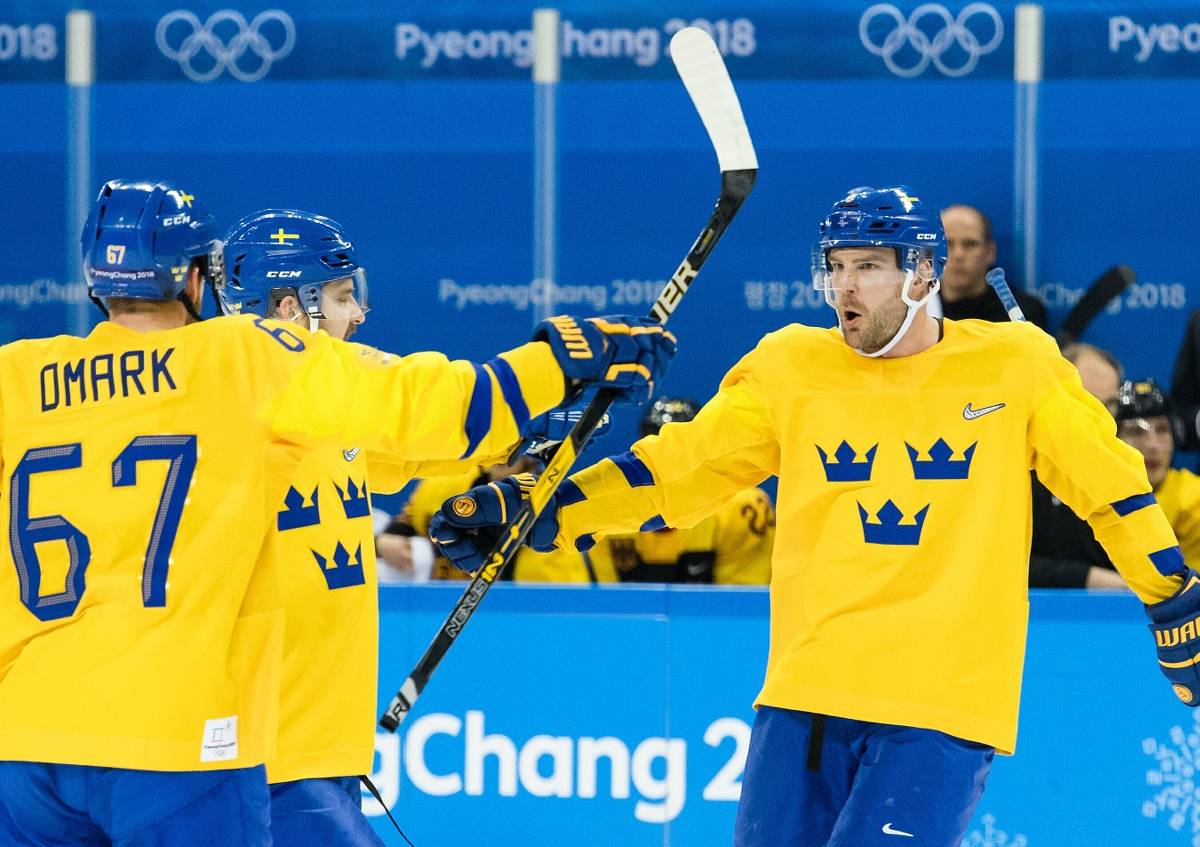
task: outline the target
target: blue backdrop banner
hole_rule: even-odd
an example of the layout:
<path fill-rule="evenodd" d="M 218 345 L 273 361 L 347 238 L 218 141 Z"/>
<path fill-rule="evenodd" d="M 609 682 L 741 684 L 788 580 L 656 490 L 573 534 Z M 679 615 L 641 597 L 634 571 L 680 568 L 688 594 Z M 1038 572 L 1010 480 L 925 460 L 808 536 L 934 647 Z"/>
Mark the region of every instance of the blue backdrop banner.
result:
<path fill-rule="evenodd" d="M 63 71 L 65 0 L 10 0 L 0 12 L 0 221 L 0 340 L 67 331 L 87 298 L 65 267 L 79 235 L 67 221 L 68 138 L 88 137 L 91 190 L 113 177 L 164 177 L 184 181 L 226 224 L 265 206 L 303 208 L 329 215 L 344 224 L 371 269 L 374 309 L 358 339 L 400 353 L 426 348 L 483 360 L 526 339 L 538 302 L 552 296 L 556 312 L 643 312 L 683 256 L 710 211 L 719 184 L 711 146 L 664 52 L 670 34 L 684 23 L 708 26 L 726 55 L 762 165 L 755 190 L 674 321 L 682 348 L 663 390 L 706 400 L 724 373 L 766 333 L 792 321 L 829 326 L 833 317 L 807 278 L 816 223 L 850 186 L 908 184 L 931 206 L 966 201 L 991 214 L 1001 266 L 1048 302 L 1052 327 L 1077 303 L 1090 281 L 1114 264 L 1131 264 L 1140 278 L 1087 332 L 1084 339 L 1114 349 L 1130 376 L 1167 380 L 1186 317 L 1199 303 L 1195 265 L 1178 260 L 1194 247 L 1187 217 L 1200 177 L 1200 22 L 1194 2 L 1054 0 L 1045 4 L 1046 76 L 1039 93 L 1039 279 L 1021 280 L 1013 233 L 1014 100 L 1012 3 L 699 3 L 682 19 L 670 5 L 575 2 L 562 5 L 564 81 L 557 92 L 557 278 L 553 287 L 532 285 L 533 89 L 527 64 L 531 3 L 285 2 L 96 2 L 97 81 L 86 101 L 88 134 L 70 120 Z M 634 433 L 632 415 L 624 414 L 602 450 L 622 450 Z"/>
<path fill-rule="evenodd" d="M 508 1 L 483 5 L 468 2 L 410 3 L 389 10 L 363 0 L 331 4 L 308 0 L 271 4 L 212 2 L 131 4 L 109 0 L 88 6 L 97 16 L 97 69 L 100 80 L 260 80 L 487 78 L 528 78 L 532 59 L 531 12 L 537 3 Z M 566 79 L 646 79 L 672 76 L 667 47 L 672 34 L 688 24 L 708 29 L 737 77 L 766 79 L 957 78 L 1013 78 L 1014 2 L 879 3 L 818 0 L 797 8 L 770 2 L 690 4 L 687 18 L 669 4 L 642 3 L 625 9 L 597 0 L 561 3 L 563 73 Z M 1197 76 L 1200 72 L 1200 9 L 1187 2 L 1087 2 L 1049 0 L 1045 6 L 1046 72 L 1048 78 Z M 0 80 L 62 80 L 64 13 L 80 4 L 11 0 L 0 14 Z"/>
<path fill-rule="evenodd" d="M 573 588 L 498 586 L 457 643 L 398 735 L 378 734 L 375 780 L 416 845 L 449 844 L 710 847 L 729 845 L 753 713 L 751 704 L 761 682 L 767 646 L 766 591 L 671 587 Z M 1193 778 L 1200 742 L 1199 714 L 1180 705 L 1159 673 L 1141 607 L 1133 597 L 1065 592 L 1033 592 L 1017 755 L 999 758 L 963 847 L 1061 847 L 1065 845 L 1180 845 L 1200 840 L 1199 793 Z M 381 703 L 389 698 L 431 638 L 462 586 L 384 588 L 382 593 Z M 391 825 L 376 816 L 381 834 Z"/>

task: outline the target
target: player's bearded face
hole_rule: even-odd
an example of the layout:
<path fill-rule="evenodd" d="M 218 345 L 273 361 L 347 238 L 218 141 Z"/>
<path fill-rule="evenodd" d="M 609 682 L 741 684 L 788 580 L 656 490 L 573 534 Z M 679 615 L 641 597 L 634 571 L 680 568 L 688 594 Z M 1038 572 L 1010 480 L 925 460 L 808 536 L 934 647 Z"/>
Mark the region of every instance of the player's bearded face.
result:
<path fill-rule="evenodd" d="M 908 310 L 901 297 L 905 274 L 897 265 L 894 251 L 889 248 L 842 248 L 829 251 L 829 262 L 839 324 L 845 341 L 854 348 L 870 353 L 879 350 L 893 338 L 903 322 Z"/>

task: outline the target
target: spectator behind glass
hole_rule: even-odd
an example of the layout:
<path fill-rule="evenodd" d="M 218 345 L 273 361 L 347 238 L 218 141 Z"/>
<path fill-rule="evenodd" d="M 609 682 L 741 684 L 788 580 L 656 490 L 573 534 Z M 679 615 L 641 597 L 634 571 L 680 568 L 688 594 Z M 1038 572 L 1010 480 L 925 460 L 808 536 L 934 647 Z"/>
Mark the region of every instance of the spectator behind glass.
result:
<path fill-rule="evenodd" d="M 1033 476 L 1033 528 L 1030 565 L 1030 588 L 1125 588 L 1125 583 L 1112 566 L 1087 522 L 1079 518 L 1060 500 L 1053 495 Z M 1110 352 L 1088 344 L 1076 343 L 1063 348 L 1062 353 L 1079 371 L 1083 387 L 1110 410 L 1114 407 L 1122 376 L 1120 364 Z"/>
<path fill-rule="evenodd" d="M 1008 316 L 999 299 L 986 283 L 985 275 L 995 264 L 996 250 L 990 221 L 982 211 L 975 207 L 957 203 L 942 210 L 941 215 L 948 251 L 948 260 L 942 275 L 940 296 L 943 316 L 956 320 L 975 318 L 996 322 L 1008 321 Z M 1046 328 L 1046 308 L 1039 298 L 1014 288 L 1014 294 L 1027 319 L 1042 328 Z"/>

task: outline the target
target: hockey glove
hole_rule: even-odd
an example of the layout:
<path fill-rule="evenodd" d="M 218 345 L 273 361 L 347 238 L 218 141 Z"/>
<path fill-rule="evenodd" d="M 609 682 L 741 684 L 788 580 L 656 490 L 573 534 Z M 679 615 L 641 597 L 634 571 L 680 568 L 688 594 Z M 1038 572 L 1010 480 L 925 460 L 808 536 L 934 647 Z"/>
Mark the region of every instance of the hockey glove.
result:
<path fill-rule="evenodd" d="M 574 426 L 580 419 L 587 406 L 594 395 L 594 391 L 585 391 L 581 397 L 571 404 L 559 407 L 530 420 L 525 431 L 529 440 L 528 445 L 523 453 L 545 464 L 556 446 L 565 440 Z M 608 432 L 611 428 L 611 416 L 606 413 L 580 452 L 592 445 L 595 440 Z"/>
<path fill-rule="evenodd" d="M 483 565 L 492 548 L 525 500 L 536 481 L 532 474 L 520 474 L 475 487 L 464 493 L 447 499 L 430 521 L 429 533 L 435 549 L 456 567 L 471 574 Z M 552 496 L 535 521 L 526 542 L 530 547 L 543 552 L 554 549 L 554 539 L 558 532 L 556 499 Z"/>
<path fill-rule="evenodd" d="M 1200 573 L 1189 570 L 1179 591 L 1171 597 L 1145 608 L 1152 622 L 1149 627 L 1155 638 L 1160 668 L 1172 685 L 1174 692 L 1185 705 L 1196 707 L 1200 702 L 1200 639 Z"/>
<path fill-rule="evenodd" d="M 570 316 L 558 316 L 539 323 L 535 328 L 533 340 L 548 342 L 567 381 L 568 393 L 583 384 L 622 389 L 617 401 L 642 405 L 653 395 L 655 383 L 660 383 L 676 350 L 676 338 L 653 319 L 629 316 L 609 316 L 579 320 Z"/>

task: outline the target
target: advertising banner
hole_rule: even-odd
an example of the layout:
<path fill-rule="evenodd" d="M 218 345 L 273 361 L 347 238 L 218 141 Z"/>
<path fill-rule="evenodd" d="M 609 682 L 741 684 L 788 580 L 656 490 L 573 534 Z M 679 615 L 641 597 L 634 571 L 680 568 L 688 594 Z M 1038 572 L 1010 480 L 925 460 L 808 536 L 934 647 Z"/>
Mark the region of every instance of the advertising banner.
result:
<path fill-rule="evenodd" d="M 498 586 L 456 644 L 398 735 L 378 734 L 375 780 L 413 843 L 557 844 L 721 847 L 730 843 L 753 715 L 751 705 L 762 679 L 767 647 L 767 596 L 761 589 Z M 1192 813 L 1200 799 L 1192 776 L 1200 743 L 1195 712 L 1180 705 L 1159 673 L 1140 605 L 1130 596 L 1063 591 L 1033 593 L 1017 755 L 998 758 L 963 847 L 1035 847 L 1082 844 L 1166 847 L 1200 839 L 1200 820 Z M 383 588 L 381 704 L 390 698 L 437 628 L 462 586 Z M 373 818 L 382 835 L 392 826 L 382 817 Z"/>

